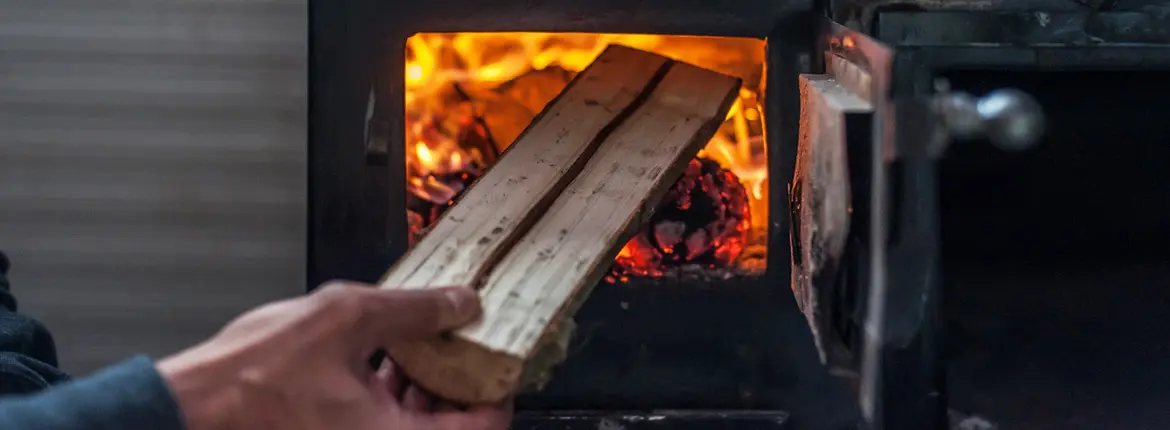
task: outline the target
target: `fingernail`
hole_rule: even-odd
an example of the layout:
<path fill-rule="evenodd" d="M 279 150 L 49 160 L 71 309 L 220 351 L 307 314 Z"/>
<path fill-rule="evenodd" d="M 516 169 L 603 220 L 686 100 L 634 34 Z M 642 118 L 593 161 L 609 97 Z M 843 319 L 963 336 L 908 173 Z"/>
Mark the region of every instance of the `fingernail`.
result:
<path fill-rule="evenodd" d="M 476 310 L 475 302 L 478 298 L 476 292 L 470 289 L 462 288 L 450 288 L 445 291 L 445 297 L 449 302 L 453 310 L 453 314 L 457 319 L 464 320 L 472 317 Z"/>

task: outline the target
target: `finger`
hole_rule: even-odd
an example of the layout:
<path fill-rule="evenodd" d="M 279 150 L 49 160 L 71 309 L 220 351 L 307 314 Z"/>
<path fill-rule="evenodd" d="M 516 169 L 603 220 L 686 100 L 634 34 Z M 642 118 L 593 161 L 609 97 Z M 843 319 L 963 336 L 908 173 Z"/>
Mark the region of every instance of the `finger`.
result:
<path fill-rule="evenodd" d="M 388 360 L 386 362 L 390 378 L 388 386 L 391 394 L 396 401 L 401 401 L 407 384 L 404 374 L 394 363 Z"/>
<path fill-rule="evenodd" d="M 394 386 L 395 380 L 392 364 L 386 359 L 379 368 L 371 377 L 369 387 L 372 396 L 376 404 L 382 406 L 392 406 L 398 403 L 396 397 L 396 390 Z"/>
<path fill-rule="evenodd" d="M 479 406 L 473 407 L 467 411 L 443 412 L 438 412 L 431 416 L 433 423 L 432 428 L 439 430 L 506 430 L 510 424 L 512 413 L 512 405 L 510 400 L 500 405 Z"/>
<path fill-rule="evenodd" d="M 426 338 L 465 325 L 478 317 L 481 311 L 478 294 L 472 289 L 454 287 L 432 289 L 406 290 L 368 289 L 362 301 L 363 326 L 375 331 L 375 335 L 380 342 Z"/>
<path fill-rule="evenodd" d="M 459 407 L 455 404 L 451 402 L 445 400 L 439 399 L 433 399 L 432 409 L 437 413 L 450 412 L 456 412 L 460 411 Z"/>
<path fill-rule="evenodd" d="M 417 385 L 411 385 L 405 392 L 402 402 L 403 408 L 408 411 L 419 412 L 428 412 L 430 409 L 430 399 Z"/>

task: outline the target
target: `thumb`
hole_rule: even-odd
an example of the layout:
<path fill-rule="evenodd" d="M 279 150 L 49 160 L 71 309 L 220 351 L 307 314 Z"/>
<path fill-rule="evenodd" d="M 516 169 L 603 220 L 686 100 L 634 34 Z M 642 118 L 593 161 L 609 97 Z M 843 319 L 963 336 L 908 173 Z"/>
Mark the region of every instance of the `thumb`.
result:
<path fill-rule="evenodd" d="M 466 325 L 479 316 L 482 311 L 478 294 L 470 288 L 449 287 L 443 288 L 406 290 L 400 289 L 370 289 L 368 296 L 363 299 L 363 324 L 377 340 L 384 342 L 425 338 Z"/>

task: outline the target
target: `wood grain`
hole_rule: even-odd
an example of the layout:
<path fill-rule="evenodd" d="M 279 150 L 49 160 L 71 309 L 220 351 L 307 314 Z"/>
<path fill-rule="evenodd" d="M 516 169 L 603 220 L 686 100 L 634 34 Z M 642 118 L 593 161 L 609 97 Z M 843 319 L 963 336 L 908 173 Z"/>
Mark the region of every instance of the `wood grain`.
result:
<path fill-rule="evenodd" d="M 519 356 L 530 354 L 547 325 L 559 318 L 570 300 L 598 283 L 626 241 L 642 223 L 640 217 L 648 215 L 694 156 L 712 136 L 737 93 L 740 80 L 683 63 L 676 63 L 649 99 L 609 137 L 599 152 L 536 225 L 495 267 L 483 289 L 484 306 L 495 311 L 491 319 L 459 333 L 492 349 Z"/>
<path fill-rule="evenodd" d="M 446 286 L 472 286 L 508 248 L 547 208 L 592 155 L 620 116 L 627 115 L 669 62 L 668 58 L 614 44 L 602 53 L 594 63 L 576 77 L 562 93 L 545 108 L 498 161 L 436 222 L 430 232 L 395 264 L 380 283 L 382 288 L 419 289 Z"/>
<path fill-rule="evenodd" d="M 495 265 L 481 290 L 485 312 L 481 321 L 446 338 L 395 347 L 390 354 L 418 384 L 444 397 L 463 402 L 482 403 L 498 401 L 515 392 L 528 378 L 545 376 L 552 362 L 532 362 L 539 355 L 559 360 L 564 354 L 538 354 L 546 343 L 564 343 L 562 330 L 594 285 L 598 283 L 629 236 L 633 234 L 695 154 L 712 137 L 736 97 L 741 82 L 735 78 L 682 63 L 673 63 L 658 86 L 630 117 L 623 121 L 536 223 Z"/>

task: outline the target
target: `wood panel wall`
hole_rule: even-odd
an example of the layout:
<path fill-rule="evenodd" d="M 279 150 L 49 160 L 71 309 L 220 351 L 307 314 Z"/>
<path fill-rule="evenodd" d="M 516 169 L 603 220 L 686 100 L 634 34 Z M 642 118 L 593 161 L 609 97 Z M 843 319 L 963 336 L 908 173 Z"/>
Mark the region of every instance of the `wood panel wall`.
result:
<path fill-rule="evenodd" d="M 23 311 L 43 320 L 55 334 L 65 370 L 81 375 L 140 352 L 160 357 L 208 336 L 239 312 L 269 300 L 303 293 L 305 266 L 307 27 L 307 0 L 0 0 L 0 248 L 13 260 L 12 281 Z"/>

